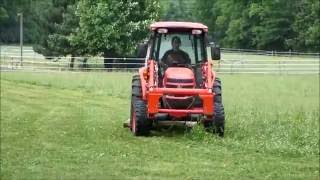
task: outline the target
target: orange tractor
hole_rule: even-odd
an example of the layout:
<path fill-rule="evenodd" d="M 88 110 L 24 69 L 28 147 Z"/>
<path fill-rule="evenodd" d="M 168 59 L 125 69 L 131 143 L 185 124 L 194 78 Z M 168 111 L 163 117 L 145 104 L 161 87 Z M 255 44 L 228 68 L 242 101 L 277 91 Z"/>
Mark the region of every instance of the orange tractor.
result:
<path fill-rule="evenodd" d="M 132 78 L 132 89 L 130 119 L 127 125 L 135 136 L 143 136 L 148 135 L 151 130 L 158 125 L 183 125 L 191 127 L 197 123 L 202 122 L 206 130 L 216 133 L 222 137 L 224 134 L 225 117 L 221 94 L 221 81 L 217 78 L 215 73 L 212 69 L 212 62 L 208 58 L 207 51 L 207 47 L 210 48 L 211 60 L 220 60 L 220 49 L 208 41 L 207 34 L 208 30 L 207 26 L 199 23 L 183 22 L 157 22 L 150 25 L 151 34 L 149 39 L 145 46 L 146 57 L 145 66 L 139 69 L 139 73 Z"/>

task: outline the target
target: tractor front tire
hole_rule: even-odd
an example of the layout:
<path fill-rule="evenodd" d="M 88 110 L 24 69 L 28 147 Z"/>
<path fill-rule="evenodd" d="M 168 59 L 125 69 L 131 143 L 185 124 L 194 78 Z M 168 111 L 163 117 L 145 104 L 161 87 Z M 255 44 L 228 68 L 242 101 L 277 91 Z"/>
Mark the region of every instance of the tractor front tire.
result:
<path fill-rule="evenodd" d="M 141 81 L 139 75 L 135 75 L 132 79 L 132 92 L 131 101 L 130 120 L 131 130 L 134 135 L 137 136 L 146 136 L 149 134 L 152 125 L 150 120 L 147 117 L 147 107 L 146 103 L 142 98 L 142 94 Z"/>
<path fill-rule="evenodd" d="M 214 94 L 215 92 L 214 103 L 214 114 L 213 119 L 209 120 L 204 122 L 204 126 L 207 130 L 217 134 L 221 137 L 225 136 L 224 135 L 225 117 L 224 108 L 222 102 L 221 83 L 220 79 L 218 78 L 216 78 L 214 82 L 213 89 Z"/>

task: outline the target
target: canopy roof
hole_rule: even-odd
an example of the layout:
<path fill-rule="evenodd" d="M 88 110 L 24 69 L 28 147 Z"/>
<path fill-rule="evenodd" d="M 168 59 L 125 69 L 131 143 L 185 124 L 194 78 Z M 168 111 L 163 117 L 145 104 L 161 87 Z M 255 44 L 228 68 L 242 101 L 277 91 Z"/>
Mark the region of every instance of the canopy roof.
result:
<path fill-rule="evenodd" d="M 181 22 L 167 21 L 164 21 L 160 22 L 156 22 L 150 25 L 150 29 L 153 30 L 160 28 L 168 28 L 173 29 L 171 28 L 182 29 L 200 29 L 206 32 L 208 31 L 208 27 L 200 23 L 186 22 Z"/>

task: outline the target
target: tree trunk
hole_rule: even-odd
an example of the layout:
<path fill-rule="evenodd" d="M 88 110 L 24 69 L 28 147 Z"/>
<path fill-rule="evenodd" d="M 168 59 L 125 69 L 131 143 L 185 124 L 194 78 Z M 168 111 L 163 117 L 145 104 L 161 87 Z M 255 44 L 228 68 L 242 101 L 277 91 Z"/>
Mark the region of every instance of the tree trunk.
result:
<path fill-rule="evenodd" d="M 105 50 L 103 55 L 104 59 L 104 68 L 113 68 L 114 66 L 114 64 L 113 64 L 115 59 L 109 59 L 111 58 L 115 58 L 119 56 L 114 52 L 116 51 L 112 50 Z"/>
<path fill-rule="evenodd" d="M 74 66 L 74 62 L 75 60 L 74 55 L 71 55 L 70 63 L 70 67 L 72 70 Z"/>
<path fill-rule="evenodd" d="M 87 63 L 88 58 L 84 58 L 83 61 L 83 67 L 86 71 L 88 67 L 89 67 Z"/>

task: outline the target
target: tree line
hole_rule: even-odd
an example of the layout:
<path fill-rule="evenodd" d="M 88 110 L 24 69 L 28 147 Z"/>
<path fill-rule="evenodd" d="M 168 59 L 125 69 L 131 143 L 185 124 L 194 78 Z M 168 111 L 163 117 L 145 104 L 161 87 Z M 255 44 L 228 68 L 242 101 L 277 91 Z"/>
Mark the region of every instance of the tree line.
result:
<path fill-rule="evenodd" d="M 223 46 L 237 48 L 261 49 L 272 50 L 280 50 L 285 51 L 289 50 L 298 51 L 308 51 L 319 52 L 320 44 L 320 0 L 243 0 L 239 1 L 235 0 L 202 0 L 197 3 L 196 17 L 200 18 L 204 23 L 208 24 L 214 38 L 217 38 Z"/>
<path fill-rule="evenodd" d="M 195 21 L 201 22 L 209 26 L 210 39 L 216 41 L 222 47 L 286 51 L 290 50 L 295 51 L 319 52 L 320 28 L 319 18 L 320 6 L 318 0 L 244 0 L 240 1 L 234 0 L 190 0 L 186 1 L 180 0 L 165 0 L 161 1 L 156 0 L 41 0 L 0 0 L 0 40 L 2 44 L 19 43 L 19 20 L 16 13 L 24 13 L 24 43 L 33 44 L 35 51 L 46 56 L 62 56 L 69 55 L 73 56 L 96 55 L 107 57 L 134 56 L 137 44 L 147 38 L 148 26 L 151 22 L 162 20 Z"/>
<path fill-rule="evenodd" d="M 19 43 L 19 25 L 17 17 L 18 12 L 24 12 L 25 43 L 32 43 L 35 51 L 46 56 L 62 56 L 71 55 L 71 57 L 80 56 L 97 55 L 105 57 L 132 56 L 138 43 L 142 42 L 146 37 L 148 30 L 148 25 L 158 19 L 159 1 L 139 0 L 140 1 L 131 0 L 126 1 L 108 0 L 26 0 L 22 2 L 21 0 L 1 0 L 0 17 L 0 39 L 2 43 Z M 75 60 L 71 59 L 72 63 Z"/>
<path fill-rule="evenodd" d="M 320 0 L 197 0 L 190 0 L 186 1 L 178 0 L 176 1 L 167 1 L 167 9 L 164 13 L 164 17 L 171 19 L 187 20 L 198 21 L 208 25 L 211 39 L 217 42 L 223 47 L 249 49 L 255 49 L 289 51 L 320 52 Z"/>

